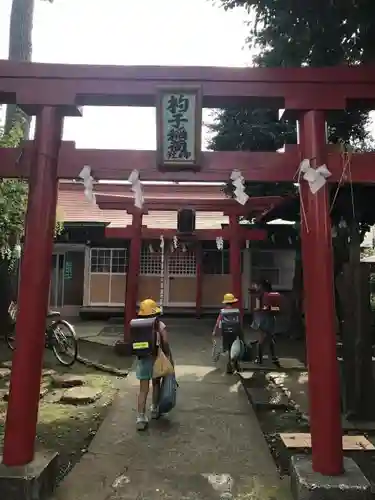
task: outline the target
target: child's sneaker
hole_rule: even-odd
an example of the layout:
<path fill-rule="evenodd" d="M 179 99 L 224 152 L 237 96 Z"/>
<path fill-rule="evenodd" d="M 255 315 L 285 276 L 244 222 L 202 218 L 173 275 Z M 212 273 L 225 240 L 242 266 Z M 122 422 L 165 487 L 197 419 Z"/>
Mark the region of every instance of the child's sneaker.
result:
<path fill-rule="evenodd" d="M 157 419 L 161 416 L 160 415 L 159 409 L 157 405 L 152 404 L 150 408 L 150 410 L 151 418 L 156 420 Z"/>
<path fill-rule="evenodd" d="M 142 431 L 146 429 L 148 425 L 148 421 L 147 417 L 143 414 L 139 414 L 137 417 L 136 422 L 136 428 L 138 431 Z"/>

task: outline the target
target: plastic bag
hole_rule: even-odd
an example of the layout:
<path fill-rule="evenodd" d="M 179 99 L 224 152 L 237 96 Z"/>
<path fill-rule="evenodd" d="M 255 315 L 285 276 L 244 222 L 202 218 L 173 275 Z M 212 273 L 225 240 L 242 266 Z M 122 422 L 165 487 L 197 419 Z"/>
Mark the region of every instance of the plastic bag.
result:
<path fill-rule="evenodd" d="M 217 362 L 219 360 L 222 353 L 222 348 L 220 344 L 214 338 L 213 342 L 212 353 L 212 358 L 213 362 Z"/>
<path fill-rule="evenodd" d="M 245 351 L 245 348 L 244 343 L 238 336 L 235 341 L 233 343 L 230 350 L 230 356 L 231 360 L 241 360 L 242 357 Z"/>
<path fill-rule="evenodd" d="M 170 374 L 163 378 L 161 386 L 159 404 L 159 410 L 161 414 L 165 414 L 169 412 L 174 408 L 176 404 L 177 394 L 177 390 L 178 384 L 176 379 L 175 374 Z"/>
<path fill-rule="evenodd" d="M 165 377 L 168 375 L 174 374 L 174 368 L 171 362 L 160 347 L 158 349 L 158 354 L 153 366 L 153 379 L 158 378 Z"/>

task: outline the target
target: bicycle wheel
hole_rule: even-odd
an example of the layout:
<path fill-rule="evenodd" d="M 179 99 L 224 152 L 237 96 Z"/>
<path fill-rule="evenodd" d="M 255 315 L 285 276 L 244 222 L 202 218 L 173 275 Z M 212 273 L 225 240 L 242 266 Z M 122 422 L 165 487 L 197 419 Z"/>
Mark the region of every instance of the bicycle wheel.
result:
<path fill-rule="evenodd" d="M 78 354 L 78 342 L 74 328 L 71 324 L 64 320 L 58 320 L 51 325 L 52 335 L 51 344 L 52 350 L 56 358 L 62 365 L 67 366 L 73 365 L 77 358 Z"/>
<path fill-rule="evenodd" d="M 16 324 L 14 323 L 8 326 L 10 327 L 7 330 L 5 337 L 5 339 L 9 348 L 12 350 L 16 349 L 15 348 L 15 342 Z"/>

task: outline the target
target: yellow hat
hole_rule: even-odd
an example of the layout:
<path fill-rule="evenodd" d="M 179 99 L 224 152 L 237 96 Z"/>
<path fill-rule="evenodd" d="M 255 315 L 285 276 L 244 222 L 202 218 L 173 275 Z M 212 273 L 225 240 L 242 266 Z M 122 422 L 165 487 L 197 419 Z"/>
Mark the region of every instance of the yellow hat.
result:
<path fill-rule="evenodd" d="M 232 304 L 238 302 L 238 299 L 231 293 L 226 293 L 224 296 L 222 303 L 225 304 Z"/>
<path fill-rule="evenodd" d="M 157 304 L 154 300 L 149 298 L 142 301 L 140 304 L 138 315 L 144 317 L 153 316 L 161 313 L 161 309 L 159 308 Z"/>

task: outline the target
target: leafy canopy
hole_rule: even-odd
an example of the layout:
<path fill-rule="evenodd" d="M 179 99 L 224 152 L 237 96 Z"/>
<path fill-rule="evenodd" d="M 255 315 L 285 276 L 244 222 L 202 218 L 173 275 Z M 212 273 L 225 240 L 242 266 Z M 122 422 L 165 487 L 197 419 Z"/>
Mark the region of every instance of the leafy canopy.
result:
<path fill-rule="evenodd" d="M 293 2 L 289 0 L 216 0 L 215 3 L 227 9 L 242 7 L 253 14 L 249 27 L 248 45 L 257 54 L 253 59 L 254 65 L 262 67 L 273 67 L 330 66 L 345 64 L 367 63 L 375 58 L 375 45 L 373 41 L 375 33 L 375 2 L 368 0 L 357 2 L 350 0 L 330 0 L 323 2 L 308 0 L 301 2 Z M 279 123 L 276 110 L 260 109 L 233 106 L 216 112 L 216 122 L 211 126 L 212 138 L 209 147 L 214 150 L 228 150 L 275 151 L 285 144 L 296 142 L 296 123 Z M 369 129 L 370 122 L 368 110 L 359 108 L 346 111 L 336 111 L 328 114 L 329 138 L 330 143 L 343 143 L 355 150 L 373 150 L 373 141 Z M 247 190 L 250 195 L 288 194 L 294 190 L 292 185 L 248 183 Z M 355 193 L 356 213 L 361 217 L 366 217 L 366 222 L 373 223 L 373 217 L 367 203 L 374 195 L 358 186 Z M 335 203 L 349 219 L 352 213 L 352 193 L 347 189 L 341 189 Z"/>

